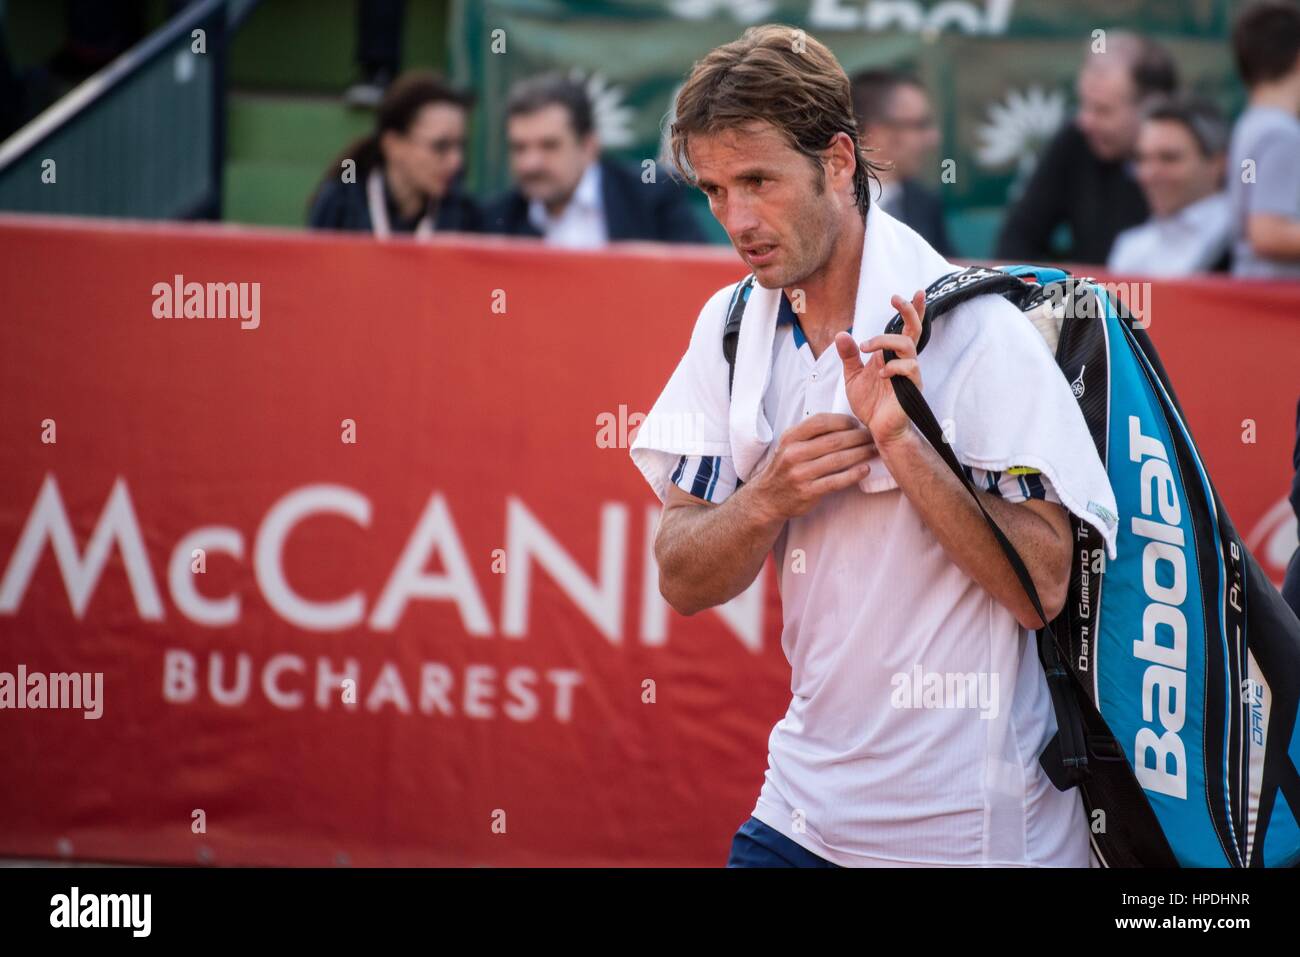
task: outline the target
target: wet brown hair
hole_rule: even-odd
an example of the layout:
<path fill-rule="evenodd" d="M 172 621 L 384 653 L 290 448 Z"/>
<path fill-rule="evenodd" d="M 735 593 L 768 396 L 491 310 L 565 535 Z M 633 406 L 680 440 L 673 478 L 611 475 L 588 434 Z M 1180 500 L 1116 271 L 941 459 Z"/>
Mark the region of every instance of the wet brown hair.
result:
<path fill-rule="evenodd" d="M 870 204 L 869 181 L 881 167 L 869 160 L 859 139 L 848 77 L 830 50 L 812 36 L 789 26 L 771 24 L 749 28 L 739 39 L 719 47 L 695 63 L 676 100 L 675 118 L 670 131 L 671 157 L 684 178 L 695 183 L 688 155 L 688 137 L 693 134 L 710 134 L 760 121 L 770 124 L 820 171 L 822 153 L 840 131 L 851 137 L 855 149 L 854 200 L 864 219 Z"/>

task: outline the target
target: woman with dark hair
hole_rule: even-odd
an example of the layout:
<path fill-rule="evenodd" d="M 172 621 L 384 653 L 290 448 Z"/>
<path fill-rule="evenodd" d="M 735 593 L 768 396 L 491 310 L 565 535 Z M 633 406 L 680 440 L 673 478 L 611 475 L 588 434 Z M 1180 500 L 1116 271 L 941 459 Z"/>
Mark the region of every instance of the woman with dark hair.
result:
<path fill-rule="evenodd" d="M 453 89 L 431 72 L 407 72 L 393 81 L 378 109 L 376 131 L 352 143 L 334 162 L 310 199 L 309 227 L 371 232 L 381 238 L 396 233 L 414 234 L 417 239 L 442 231 L 470 232 L 479 230 L 479 213 L 474 201 L 460 192 L 459 180 L 464 160 L 466 117 L 472 96 Z"/>

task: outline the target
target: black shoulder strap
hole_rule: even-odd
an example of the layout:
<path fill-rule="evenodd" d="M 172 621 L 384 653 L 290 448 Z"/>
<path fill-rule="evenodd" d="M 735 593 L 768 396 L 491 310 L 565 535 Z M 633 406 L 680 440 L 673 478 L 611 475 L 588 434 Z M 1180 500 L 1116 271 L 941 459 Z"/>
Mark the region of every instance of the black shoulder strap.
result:
<path fill-rule="evenodd" d="M 1084 721 L 1072 676 L 1065 667 L 1052 623 L 1048 622 L 1031 577 L 1020 555 L 987 511 L 924 398 L 909 378 L 894 375 L 891 380 L 901 407 L 971 495 L 1037 613 L 1047 626 L 1038 632 L 1038 653 L 1045 672 L 1059 730 L 1040 756 L 1040 763 L 1057 789 L 1066 790 L 1089 779 L 1087 740 Z M 918 355 L 927 343 L 932 322 L 956 306 L 976 296 L 993 293 L 1003 295 L 1017 304 L 1029 288 L 1022 280 L 998 270 L 972 267 L 941 278 L 927 289 L 922 333 L 918 343 Z M 901 333 L 904 321 L 898 313 L 886 326 L 886 333 Z M 893 350 L 882 350 L 885 363 L 897 357 Z"/>
<path fill-rule="evenodd" d="M 977 296 L 988 294 L 1000 294 L 1019 305 L 1018 300 L 1028 292 L 1027 284 L 1018 278 L 1000 270 L 982 267 L 972 267 L 945 275 L 927 287 L 922 333 L 917 346 L 918 355 L 929 341 L 932 321 L 959 305 Z M 901 333 L 903 326 L 901 315 L 896 314 L 884 331 L 891 334 Z"/>
<path fill-rule="evenodd" d="M 731 395 L 739 333 L 748 298 L 756 277 L 752 274 L 738 284 L 732 298 L 723 332 L 722 345 L 724 356 L 728 364 L 728 394 Z"/>
<path fill-rule="evenodd" d="M 974 296 L 992 293 L 1010 296 L 1024 294 L 1026 287 L 1022 281 L 1000 270 L 977 267 L 948 274 L 931 284 L 926 291 L 926 307 L 921 338 L 918 344 L 918 353 L 923 349 L 930 335 L 930 321 Z M 738 284 L 731 299 L 722 338 L 723 352 L 728 364 L 728 386 L 730 394 L 733 382 L 739 332 L 755 278 L 752 273 Z M 885 331 L 894 333 L 902 330 L 902 318 L 896 315 Z"/>

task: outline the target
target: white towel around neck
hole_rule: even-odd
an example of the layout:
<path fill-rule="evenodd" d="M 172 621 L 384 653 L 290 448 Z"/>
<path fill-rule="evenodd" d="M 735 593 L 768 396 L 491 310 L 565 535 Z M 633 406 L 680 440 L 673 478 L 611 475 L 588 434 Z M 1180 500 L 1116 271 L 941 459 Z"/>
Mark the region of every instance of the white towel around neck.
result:
<path fill-rule="evenodd" d="M 1097 455 L 1078 404 L 1043 339 L 1027 318 L 1000 296 L 989 295 L 961 304 L 933 325 L 929 342 L 919 358 L 924 395 L 939 422 L 952 425 L 952 444 L 963 464 L 995 472 L 1018 466 L 1038 468 L 1051 481 L 1064 506 L 1101 533 L 1114 559 L 1118 508 L 1103 465 Z M 742 483 L 761 471 L 778 444 L 762 407 L 772 368 L 773 347 L 782 290 L 752 287 L 738 341 L 733 394 L 728 399 L 726 362 L 720 343 L 734 284 L 715 292 L 700 313 L 687 351 L 639 428 L 629 454 L 662 502 L 670 477 L 680 455 L 729 456 Z M 880 333 L 896 312 L 889 301 L 895 293 L 907 298 L 956 268 L 913 231 L 873 203 L 868 212 L 852 332 L 858 342 Z M 859 488 L 867 494 L 898 488 L 883 461 L 877 458 Z M 842 383 L 831 411 L 852 415 Z M 976 390 L 966 388 L 968 378 L 982 376 Z"/>

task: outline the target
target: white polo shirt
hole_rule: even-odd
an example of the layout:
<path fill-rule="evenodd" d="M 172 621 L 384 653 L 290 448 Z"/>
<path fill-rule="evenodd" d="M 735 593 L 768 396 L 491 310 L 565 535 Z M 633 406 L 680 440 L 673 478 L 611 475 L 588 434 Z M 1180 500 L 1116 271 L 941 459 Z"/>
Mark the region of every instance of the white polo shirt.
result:
<path fill-rule="evenodd" d="M 768 769 L 752 815 L 808 850 L 841 866 L 1090 866 L 1088 829 L 1079 790 L 1057 791 L 1037 762 L 1057 726 L 1032 634 L 952 561 L 900 489 L 864 494 L 855 487 L 825 496 L 807 513 L 789 520 L 773 546 L 783 610 L 782 647 L 791 666 L 791 703 L 769 737 Z M 777 437 L 808 415 L 832 410 L 834 396 L 842 387 L 842 363 L 833 345 L 814 359 L 783 296 L 764 411 Z M 681 458 L 671 480 L 689 492 L 718 503 L 736 488 L 736 476 L 727 457 Z M 972 472 L 977 484 L 1015 500 L 1033 497 L 1058 500 L 1044 475 Z M 1007 315 L 991 312 L 977 299 L 963 308 L 979 342 Z M 981 389 L 977 375 L 963 389 Z"/>

